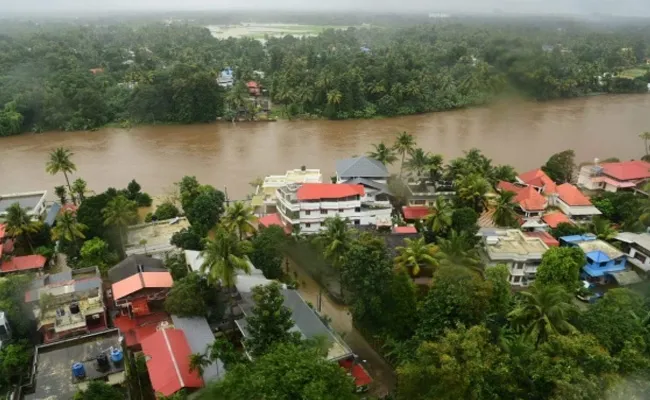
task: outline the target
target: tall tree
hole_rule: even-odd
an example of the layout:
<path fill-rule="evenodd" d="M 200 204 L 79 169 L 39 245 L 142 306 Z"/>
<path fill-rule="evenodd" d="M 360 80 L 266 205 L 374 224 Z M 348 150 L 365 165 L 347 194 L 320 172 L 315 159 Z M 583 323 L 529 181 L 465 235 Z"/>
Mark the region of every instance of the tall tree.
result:
<path fill-rule="evenodd" d="M 19 203 L 13 203 L 7 210 L 7 214 L 5 218 L 5 230 L 8 235 L 15 238 L 25 238 L 32 253 L 34 252 L 32 240 L 30 235 L 39 231 L 41 224 L 39 221 L 34 221 L 27 212 L 27 210 L 20 207 Z"/>
<path fill-rule="evenodd" d="M 72 188 L 70 184 L 68 174 L 72 174 L 76 170 L 76 166 L 71 159 L 74 154 L 67 148 L 60 147 L 51 151 L 49 155 L 49 159 L 46 165 L 46 170 L 49 174 L 54 175 L 60 172 L 64 174 L 67 186 L 72 200 L 74 204 L 77 204 Z"/>
<path fill-rule="evenodd" d="M 486 195 L 491 189 L 489 182 L 482 176 L 474 172 L 473 174 L 467 175 L 458 180 L 454 183 L 457 191 L 456 195 L 461 205 L 473 208 L 477 212 L 482 212 L 486 205 Z"/>
<path fill-rule="evenodd" d="M 343 268 L 346 262 L 346 258 L 349 251 L 352 240 L 349 226 L 347 220 L 343 219 L 337 215 L 333 218 L 327 218 L 324 223 L 326 229 L 321 234 L 318 239 L 323 247 L 323 253 L 324 257 L 335 269 L 339 271 L 340 283 L 340 295 L 343 296 L 343 285 L 342 280 Z"/>
<path fill-rule="evenodd" d="M 379 144 L 373 144 L 374 151 L 368 152 L 368 156 L 380 162 L 385 165 L 389 165 L 396 161 L 397 158 L 393 149 L 386 146 L 384 142 L 380 142 Z"/>
<path fill-rule="evenodd" d="M 575 169 L 575 152 L 572 150 L 565 150 L 550 157 L 544 166 L 542 166 L 542 170 L 554 181 L 560 183 L 569 182 L 573 181 Z"/>
<path fill-rule="evenodd" d="M 113 226 L 118 229 L 120 236 L 120 241 L 122 253 L 125 253 L 125 245 L 126 241 L 125 232 L 126 228 L 137 220 L 137 204 L 133 201 L 129 200 L 123 196 L 119 195 L 108 202 L 107 206 L 102 211 L 104 219 L 104 224 L 107 226 Z"/>
<path fill-rule="evenodd" d="M 207 286 L 203 277 L 198 274 L 193 272 L 182 278 L 175 281 L 164 303 L 165 310 L 170 314 L 185 317 L 205 317 L 208 313 L 208 307 L 204 297 L 204 292 Z M 215 290 L 211 288 L 209 290 Z"/>
<path fill-rule="evenodd" d="M 65 187 L 66 186 L 60 185 L 62 186 L 55 186 L 54 188 L 54 192 L 55 194 L 58 198 L 61 205 L 63 205 L 67 204 L 68 200 L 67 199 L 67 191 Z"/>
<path fill-rule="evenodd" d="M 606 240 L 611 240 L 615 238 L 618 233 L 612 225 L 610 221 L 605 218 L 601 216 L 594 216 L 591 223 L 589 225 L 589 230 L 599 238 L 597 239 Z"/>
<path fill-rule="evenodd" d="M 515 193 L 508 191 L 500 193 L 496 200 L 494 207 L 494 212 L 492 215 L 493 222 L 498 226 L 503 227 L 517 227 L 517 214 L 514 207 L 513 200 Z"/>
<path fill-rule="evenodd" d="M 213 361 L 210 359 L 209 354 L 205 353 L 193 353 L 189 355 L 189 371 L 192 372 L 196 371 L 199 376 L 203 376 L 204 371 L 207 367 L 211 365 Z"/>
<path fill-rule="evenodd" d="M 406 154 L 410 154 L 415 148 L 416 144 L 414 137 L 412 135 L 405 132 L 400 132 L 397 137 L 393 148 L 397 153 L 401 155 L 401 160 L 399 178 L 401 179 L 403 171 L 405 158 Z"/>
<path fill-rule="evenodd" d="M 537 270 L 536 279 L 536 285 L 559 285 L 564 287 L 568 292 L 572 293 L 578 288 L 580 271 L 585 264 L 585 256 L 583 251 L 577 247 L 553 247 L 546 251 L 542 257 L 541 263 Z"/>
<path fill-rule="evenodd" d="M 436 259 L 437 247 L 431 244 L 427 244 L 423 238 L 415 239 L 407 239 L 404 238 L 405 246 L 396 247 L 397 253 L 395 260 L 395 266 L 399 269 L 407 272 L 413 276 L 418 276 L 422 268 L 428 267 L 433 268 L 437 267 L 439 264 L 438 260 Z"/>
<path fill-rule="evenodd" d="M 240 241 L 244 238 L 244 235 L 251 234 L 256 230 L 253 223 L 257 221 L 257 217 L 253 213 L 252 207 L 246 205 L 242 202 L 236 202 L 227 209 L 223 219 L 223 224 L 230 229 L 238 233 Z"/>
<path fill-rule="evenodd" d="M 417 178 L 419 179 L 425 176 L 425 171 L 427 171 L 430 165 L 430 161 L 432 156 L 429 152 L 425 152 L 422 148 L 414 148 L 409 154 L 409 158 L 406 162 L 405 165 L 408 170 L 414 173 Z"/>
<path fill-rule="evenodd" d="M 551 334 L 567 334 L 575 332 L 576 328 L 569 322 L 570 317 L 576 312 L 575 307 L 571 302 L 571 297 L 562 287 L 556 286 L 534 286 L 528 291 L 519 293 L 521 302 L 514 310 L 509 313 L 509 317 L 515 327 L 521 329 L 523 333 L 534 341 L 536 347 L 547 340 Z"/>
<path fill-rule="evenodd" d="M 452 217 L 454 210 L 450 201 L 440 196 L 435 199 L 435 203 L 425 221 L 425 226 L 434 233 L 437 234 L 445 233 L 452 226 Z"/>
<path fill-rule="evenodd" d="M 251 262 L 258 268 L 263 271 L 265 277 L 269 279 L 278 279 L 283 276 L 282 265 L 284 258 L 284 253 L 285 245 L 289 242 L 287 236 L 282 227 L 275 225 L 267 227 L 262 227 L 251 241 L 252 247 L 252 251 L 250 255 Z"/>
<path fill-rule="evenodd" d="M 300 343 L 300 333 L 290 331 L 294 325 L 291 312 L 288 308 L 284 306 L 284 298 L 280 284 L 276 282 L 253 288 L 253 299 L 255 303 L 251 314 L 247 319 L 247 329 L 250 335 L 245 341 L 246 347 L 254 357 L 258 357 L 268 352 L 274 346 L 281 343 Z"/>
<path fill-rule="evenodd" d="M 68 209 L 56 218 L 56 224 L 51 231 L 53 240 L 59 240 L 63 239 L 72 244 L 75 255 L 79 248 L 78 239 L 85 239 L 85 235 L 83 232 L 88 229 L 85 225 L 78 222 L 74 213 Z"/>
<path fill-rule="evenodd" d="M 479 255 L 472 241 L 465 232 L 461 233 L 452 230 L 448 238 L 440 238 L 438 242 L 440 264 L 448 266 L 464 267 L 482 274 L 483 271 Z"/>
<path fill-rule="evenodd" d="M 238 270 L 250 274 L 250 267 L 247 255 L 251 250 L 250 243 L 246 241 L 239 241 L 236 235 L 221 225 L 218 225 L 213 238 L 208 240 L 202 253 L 204 261 L 201 267 L 201 272 L 205 274 L 213 285 L 220 284 L 229 289 L 234 288 L 236 281 L 236 277 Z"/>

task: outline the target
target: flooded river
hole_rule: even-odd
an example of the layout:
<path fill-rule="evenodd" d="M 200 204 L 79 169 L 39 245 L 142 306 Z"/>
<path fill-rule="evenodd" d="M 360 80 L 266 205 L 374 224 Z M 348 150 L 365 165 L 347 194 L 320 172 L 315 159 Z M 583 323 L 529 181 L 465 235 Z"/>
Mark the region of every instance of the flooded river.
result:
<path fill-rule="evenodd" d="M 637 158 L 643 155 L 643 144 L 637 135 L 643 131 L 650 131 L 650 95 L 619 95 L 615 96 L 598 96 L 541 103 L 518 101 L 505 102 L 490 107 L 385 119 L 340 121 L 280 121 L 273 123 L 222 123 L 182 126 L 147 126 L 130 129 L 108 128 L 93 132 L 52 132 L 0 138 L 0 193 L 46 189 L 51 193 L 55 185 L 63 184 L 62 178 L 46 175 L 44 166 L 49 150 L 58 146 L 68 147 L 75 153 L 74 160 L 78 168 L 77 176 L 86 179 L 90 189 L 101 191 L 110 186 L 121 187 L 135 177 L 150 194 L 161 194 L 184 175 L 195 175 L 202 182 L 211 184 L 222 189 L 226 185 L 232 199 L 242 198 L 251 191 L 249 183 L 254 178 L 299 167 L 320 168 L 326 177 L 334 173 L 335 159 L 366 153 L 372 144 L 382 141 L 391 142 L 398 131 L 406 131 L 414 135 L 420 147 L 449 159 L 472 147 L 478 147 L 498 163 L 508 163 L 521 170 L 540 166 L 552 153 L 570 148 L 576 151 L 578 161 L 617 156 L 622 159 Z"/>

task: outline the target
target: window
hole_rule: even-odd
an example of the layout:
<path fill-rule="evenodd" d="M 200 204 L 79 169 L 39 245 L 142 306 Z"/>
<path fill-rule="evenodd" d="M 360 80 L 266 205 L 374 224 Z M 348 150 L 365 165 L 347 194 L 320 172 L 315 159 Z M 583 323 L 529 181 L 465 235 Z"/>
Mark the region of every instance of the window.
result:
<path fill-rule="evenodd" d="M 310 228 L 311 226 L 311 224 L 310 223 L 306 223 L 305 226 L 306 228 Z"/>
<path fill-rule="evenodd" d="M 343 213 L 345 211 L 342 209 L 338 209 L 339 214 L 340 213 Z"/>
<path fill-rule="evenodd" d="M 519 276 L 514 276 L 513 281 L 513 283 L 519 283 L 521 279 L 521 277 Z"/>
<path fill-rule="evenodd" d="M 600 262 L 599 265 L 601 267 L 605 267 L 607 266 L 607 262 Z"/>
<path fill-rule="evenodd" d="M 327 215 L 328 211 L 323 209 L 321 211 L 320 209 L 320 214 L 323 215 Z"/>
<path fill-rule="evenodd" d="M 356 219 L 355 221 L 354 219 L 354 225 L 360 225 L 360 220 Z"/>
<path fill-rule="evenodd" d="M 636 251 L 634 255 L 634 258 L 642 262 L 643 263 L 645 263 L 647 259 L 646 256 L 637 251 Z"/>
<path fill-rule="evenodd" d="M 515 263 L 515 269 L 519 270 L 523 269 L 524 265 L 524 263 L 518 262 L 520 263 Z"/>
<path fill-rule="evenodd" d="M 360 212 L 361 208 L 360 207 L 356 207 L 355 210 L 355 212 Z"/>
<path fill-rule="evenodd" d="M 310 215 L 311 213 L 312 212 L 308 210 L 306 211 L 305 212 L 306 215 Z"/>

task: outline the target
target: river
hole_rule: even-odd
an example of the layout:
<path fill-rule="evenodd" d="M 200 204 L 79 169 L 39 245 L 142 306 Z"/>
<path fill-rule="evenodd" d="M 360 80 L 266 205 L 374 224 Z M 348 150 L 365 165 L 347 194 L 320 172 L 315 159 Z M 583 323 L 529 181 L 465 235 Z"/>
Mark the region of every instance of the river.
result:
<path fill-rule="evenodd" d="M 575 150 L 578 162 L 599 158 L 616 157 L 623 159 L 638 158 L 643 155 L 643 143 L 638 137 L 639 132 L 650 131 L 650 95 L 607 95 L 539 103 L 520 100 L 503 102 L 488 107 L 383 119 L 335 121 L 280 121 L 273 123 L 223 123 L 170 126 L 143 126 L 130 129 L 108 128 L 93 132 L 52 132 L 0 138 L 0 193 L 47 189 L 51 194 L 54 186 L 63 183 L 62 177 L 46 175 L 44 167 L 49 151 L 56 146 L 69 147 L 73 152 L 78 171 L 73 178 L 81 177 L 87 181 L 90 189 L 101 191 L 110 186 L 123 187 L 134 177 L 150 194 L 162 194 L 184 175 L 194 175 L 203 183 L 209 183 L 221 189 L 226 185 L 231 199 L 244 198 L 251 190 L 249 182 L 255 178 L 304 165 L 310 168 L 321 168 L 325 177 L 333 174 L 336 159 L 365 153 L 381 140 L 391 143 L 397 131 L 407 131 L 415 136 L 418 146 L 434 153 L 440 153 L 448 160 L 473 147 L 479 148 L 496 163 L 508 163 L 521 171 L 539 166 L 553 153 L 570 148 Z"/>

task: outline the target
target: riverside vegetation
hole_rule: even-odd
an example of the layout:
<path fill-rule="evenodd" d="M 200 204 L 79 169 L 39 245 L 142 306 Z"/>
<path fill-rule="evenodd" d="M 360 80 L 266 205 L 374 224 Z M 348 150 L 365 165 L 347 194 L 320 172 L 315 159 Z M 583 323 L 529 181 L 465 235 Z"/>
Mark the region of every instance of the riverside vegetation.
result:
<path fill-rule="evenodd" d="M 541 100 L 581 96 L 597 92 L 645 92 L 650 75 L 645 65 L 650 41 L 650 25 L 601 26 L 574 21 L 501 19 L 497 20 L 455 19 L 451 22 L 329 30 L 311 38 L 271 38 L 265 43 L 249 38 L 219 40 L 211 36 L 207 28 L 182 22 L 168 24 L 145 22 L 95 24 L 7 22 L 0 29 L 0 136 L 30 131 L 94 129 L 113 122 L 127 127 L 134 123 L 189 123 L 214 121 L 220 117 L 228 120 L 248 103 L 245 81 L 258 79 L 253 70 L 266 73 L 261 82 L 281 114 L 289 117 L 360 118 L 413 114 L 486 104 L 498 96 L 515 93 Z M 220 70 L 229 66 L 235 69 L 236 86 L 226 91 L 214 83 Z M 625 72 L 634 70 L 634 79 Z"/>

